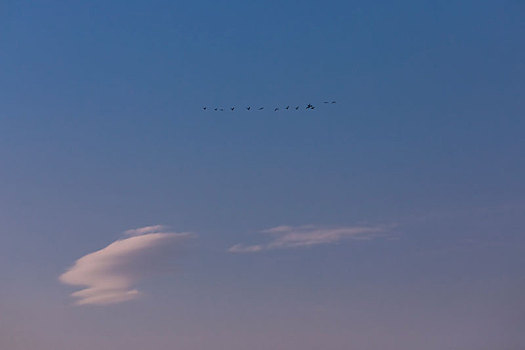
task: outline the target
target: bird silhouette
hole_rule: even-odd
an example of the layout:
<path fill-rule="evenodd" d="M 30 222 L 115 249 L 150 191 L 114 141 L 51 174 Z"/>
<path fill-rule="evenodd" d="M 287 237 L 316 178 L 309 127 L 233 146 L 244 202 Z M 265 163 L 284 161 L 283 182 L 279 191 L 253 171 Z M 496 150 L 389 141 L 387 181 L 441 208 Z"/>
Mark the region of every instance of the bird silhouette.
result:
<path fill-rule="evenodd" d="M 242 107 L 237 108 L 236 106 L 227 107 L 221 108 L 223 107 L 217 107 L 213 108 L 211 107 L 203 106 L 202 109 L 206 111 L 209 110 L 220 111 L 224 111 L 230 109 L 231 111 L 238 110 L 242 110 Z M 295 106 L 287 105 L 288 106 L 282 108 L 283 109 L 288 110 L 299 110 L 304 107 L 299 106 Z M 313 105 L 314 104 L 308 103 L 305 109 L 309 109 L 313 110 L 317 108 Z M 334 100 L 330 100 L 328 101 L 324 101 L 321 103 L 326 104 L 334 104 L 338 103 Z M 265 109 L 264 105 L 261 107 L 255 107 L 252 109 L 257 110 L 261 111 Z M 245 107 L 247 111 L 251 111 L 252 110 L 251 106 L 247 106 Z M 279 107 L 273 107 L 275 111 L 279 111 L 281 108 Z M 269 107 L 271 111 L 271 107 Z"/>

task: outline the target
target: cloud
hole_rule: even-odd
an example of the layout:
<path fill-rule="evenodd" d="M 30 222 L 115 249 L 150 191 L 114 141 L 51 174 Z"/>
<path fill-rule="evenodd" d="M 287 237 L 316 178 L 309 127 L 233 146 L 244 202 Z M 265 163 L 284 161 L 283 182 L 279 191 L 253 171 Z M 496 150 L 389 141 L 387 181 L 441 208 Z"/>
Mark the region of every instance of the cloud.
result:
<path fill-rule="evenodd" d="M 384 235 L 392 226 L 381 225 L 369 226 L 335 227 L 336 228 L 317 227 L 313 225 L 305 225 L 301 226 L 279 226 L 260 231 L 262 234 L 271 235 L 272 240 L 265 244 L 250 245 L 240 244 L 234 245 L 227 250 L 233 253 L 252 253 L 266 250 L 292 248 L 316 246 L 317 245 L 335 243 L 344 239 L 363 240 L 370 240 Z"/>
<path fill-rule="evenodd" d="M 140 296 L 140 292 L 132 287 L 144 277 L 162 269 L 166 259 L 171 257 L 173 252 L 168 250 L 192 235 L 188 233 L 182 233 L 164 232 L 166 228 L 160 224 L 126 231 L 127 238 L 120 239 L 99 250 L 81 257 L 64 273 L 58 279 L 65 284 L 84 287 L 84 288 L 71 294 L 77 299 L 76 305 L 94 304 L 100 305 L 123 302 L 135 299 Z"/>
<path fill-rule="evenodd" d="M 161 232 L 167 229 L 164 225 L 155 225 L 151 226 L 147 226 L 139 228 L 127 230 L 123 233 L 126 235 L 132 236 L 141 235 L 149 233 Z"/>
<path fill-rule="evenodd" d="M 265 249 L 265 245 L 251 245 L 247 246 L 242 244 L 237 244 L 231 247 L 230 247 L 228 251 L 230 252 L 239 253 L 245 253 L 256 252 L 261 251 Z"/>

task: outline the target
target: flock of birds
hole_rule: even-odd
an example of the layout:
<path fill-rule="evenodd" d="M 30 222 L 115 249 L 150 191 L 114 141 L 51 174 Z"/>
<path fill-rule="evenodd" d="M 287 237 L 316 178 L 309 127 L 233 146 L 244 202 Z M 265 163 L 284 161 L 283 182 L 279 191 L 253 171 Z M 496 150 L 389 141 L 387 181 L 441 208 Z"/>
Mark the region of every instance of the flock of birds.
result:
<path fill-rule="evenodd" d="M 225 111 L 225 108 L 218 107 L 212 108 L 205 106 L 204 105 L 203 110 L 208 111 L 206 110 L 221 111 Z M 300 106 L 291 106 L 289 105 L 281 109 L 288 110 L 298 110 L 302 107 Z M 248 111 L 255 110 L 263 110 L 266 108 L 264 107 L 253 108 L 250 106 L 248 106 L 244 108 Z M 309 110 L 313 110 L 317 107 L 311 104 L 308 104 L 305 108 L 306 110 L 311 109 Z M 334 104 L 337 102 L 335 101 L 325 101 L 322 103 L 327 104 Z M 228 108 L 230 109 L 228 110 L 232 111 L 236 110 L 236 106 L 233 106 Z M 279 107 L 275 107 L 272 111 L 279 111 L 280 109 Z M 243 108 L 239 108 L 237 109 L 241 109 Z M 226 110 L 228 109 L 227 107 Z"/>

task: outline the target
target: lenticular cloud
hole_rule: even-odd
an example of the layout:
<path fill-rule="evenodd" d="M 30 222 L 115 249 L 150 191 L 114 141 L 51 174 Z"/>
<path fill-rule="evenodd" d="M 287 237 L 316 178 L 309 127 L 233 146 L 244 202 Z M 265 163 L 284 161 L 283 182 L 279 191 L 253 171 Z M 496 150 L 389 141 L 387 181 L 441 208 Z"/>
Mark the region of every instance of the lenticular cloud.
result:
<path fill-rule="evenodd" d="M 260 232 L 268 236 L 272 237 L 269 243 L 251 245 L 237 244 L 229 248 L 228 252 L 237 253 L 253 253 L 267 250 L 306 247 L 310 247 L 325 244 L 336 243 L 344 239 L 363 240 L 370 240 L 383 235 L 387 231 L 389 227 L 384 225 L 368 226 L 352 226 L 328 228 L 324 227 L 318 227 L 311 225 L 305 225 L 301 226 L 278 226 Z"/>
<path fill-rule="evenodd" d="M 166 232 L 166 227 L 159 225 L 155 225 L 126 231 L 127 238 L 120 239 L 99 250 L 81 257 L 63 274 L 58 278 L 62 283 L 70 285 L 83 287 L 84 288 L 71 294 L 77 299 L 76 305 L 94 304 L 100 305 L 123 302 L 137 298 L 141 293 L 133 286 L 147 274 L 153 273 L 162 268 L 165 258 L 166 248 L 175 245 L 192 235 L 188 233 L 180 233 Z"/>

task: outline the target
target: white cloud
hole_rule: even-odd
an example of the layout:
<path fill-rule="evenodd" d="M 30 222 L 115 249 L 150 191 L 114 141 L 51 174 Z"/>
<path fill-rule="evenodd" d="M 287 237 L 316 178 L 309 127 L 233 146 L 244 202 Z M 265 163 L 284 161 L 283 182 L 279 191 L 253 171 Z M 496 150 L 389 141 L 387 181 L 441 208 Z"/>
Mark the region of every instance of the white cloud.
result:
<path fill-rule="evenodd" d="M 237 244 L 229 248 L 228 252 L 237 253 L 250 253 L 259 252 L 264 250 L 306 247 L 324 244 L 334 243 L 344 239 L 365 240 L 373 239 L 384 235 L 391 226 L 380 225 L 370 226 L 335 227 L 336 228 L 317 227 L 313 225 L 304 225 L 302 226 L 279 226 L 260 231 L 261 233 L 271 235 L 272 239 L 269 243 L 252 245 Z"/>
<path fill-rule="evenodd" d="M 160 224 L 126 231 L 125 234 L 132 237 L 120 239 L 99 250 L 81 257 L 64 273 L 58 278 L 61 282 L 69 285 L 85 287 L 71 295 L 78 299 L 76 305 L 95 304 L 101 305 L 127 301 L 137 298 L 141 293 L 133 287 L 142 277 L 161 269 L 163 250 L 191 236 L 189 233 L 183 233 L 163 232 L 166 228 Z"/>
<path fill-rule="evenodd" d="M 141 235 L 149 233 L 161 232 L 167 229 L 164 225 L 154 225 L 150 226 L 147 226 L 139 228 L 127 230 L 124 233 L 127 235 L 132 236 Z"/>
<path fill-rule="evenodd" d="M 265 245 L 248 245 L 248 246 L 241 244 L 237 244 L 231 247 L 230 247 L 228 251 L 231 252 L 238 253 L 242 253 L 257 252 L 265 249 Z"/>

